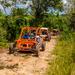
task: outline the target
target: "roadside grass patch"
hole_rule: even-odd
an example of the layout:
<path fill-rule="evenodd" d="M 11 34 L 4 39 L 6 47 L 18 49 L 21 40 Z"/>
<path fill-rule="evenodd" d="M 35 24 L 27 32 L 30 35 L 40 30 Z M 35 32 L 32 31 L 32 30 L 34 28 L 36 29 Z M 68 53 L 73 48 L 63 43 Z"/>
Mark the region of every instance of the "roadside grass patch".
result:
<path fill-rule="evenodd" d="M 9 44 L 6 42 L 0 42 L 0 48 L 8 48 Z"/>
<path fill-rule="evenodd" d="M 75 75 L 75 46 L 74 48 L 75 42 L 75 33 L 73 33 L 69 35 L 66 34 L 66 35 L 63 35 L 64 36 L 63 38 L 61 37 L 59 40 L 58 44 L 57 44 L 53 53 L 56 57 L 52 62 L 51 61 L 47 70 L 47 74 L 45 75 Z M 66 38 L 64 37 L 66 36 L 68 36 Z"/>

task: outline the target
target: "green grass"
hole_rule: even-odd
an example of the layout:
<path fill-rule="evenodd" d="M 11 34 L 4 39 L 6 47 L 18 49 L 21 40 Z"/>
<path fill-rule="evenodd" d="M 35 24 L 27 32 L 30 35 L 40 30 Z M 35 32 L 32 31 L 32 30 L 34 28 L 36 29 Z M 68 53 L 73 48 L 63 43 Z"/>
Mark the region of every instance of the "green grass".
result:
<path fill-rule="evenodd" d="M 9 44 L 6 42 L 0 42 L 0 48 L 8 48 Z"/>
<path fill-rule="evenodd" d="M 75 47 L 75 33 L 70 33 L 72 34 L 67 35 L 69 34 L 63 35 L 65 37 L 60 38 L 56 47 L 53 53 L 54 54 L 56 58 L 51 62 L 50 61 L 49 66 L 47 70 L 47 74 L 45 75 L 75 75 L 75 50 L 74 45 Z"/>

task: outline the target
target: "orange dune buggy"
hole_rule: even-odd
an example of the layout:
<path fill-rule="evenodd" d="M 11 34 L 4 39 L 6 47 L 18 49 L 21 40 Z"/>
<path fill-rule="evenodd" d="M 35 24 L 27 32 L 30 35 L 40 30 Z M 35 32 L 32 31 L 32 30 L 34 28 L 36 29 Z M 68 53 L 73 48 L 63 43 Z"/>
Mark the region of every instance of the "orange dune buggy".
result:
<path fill-rule="evenodd" d="M 16 43 L 10 44 L 9 51 L 10 54 L 20 51 L 29 51 L 33 52 L 36 56 L 39 56 L 39 50 L 43 50 L 41 51 L 45 50 L 45 43 L 43 39 L 38 35 L 37 35 L 39 28 L 33 27 L 23 27 L 21 31 L 21 33 L 19 39 L 14 42 Z"/>

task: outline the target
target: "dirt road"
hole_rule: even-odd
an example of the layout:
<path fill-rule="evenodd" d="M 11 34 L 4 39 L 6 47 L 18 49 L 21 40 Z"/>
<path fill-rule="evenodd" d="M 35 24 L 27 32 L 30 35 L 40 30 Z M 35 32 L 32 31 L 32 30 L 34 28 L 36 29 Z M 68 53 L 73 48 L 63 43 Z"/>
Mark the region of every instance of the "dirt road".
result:
<path fill-rule="evenodd" d="M 7 54 L 7 51 L 3 53 L 0 53 L 0 75 L 44 75 L 45 72 L 47 68 L 48 64 L 48 62 L 54 58 L 54 54 L 53 56 L 51 53 L 53 50 L 56 44 L 56 39 L 51 39 L 51 41 L 50 42 L 46 42 L 46 50 L 42 52 L 40 52 L 40 56 L 38 57 L 34 57 L 30 55 L 28 57 L 26 54 L 24 55 L 25 54 L 21 55 L 23 54 L 16 56 Z"/>

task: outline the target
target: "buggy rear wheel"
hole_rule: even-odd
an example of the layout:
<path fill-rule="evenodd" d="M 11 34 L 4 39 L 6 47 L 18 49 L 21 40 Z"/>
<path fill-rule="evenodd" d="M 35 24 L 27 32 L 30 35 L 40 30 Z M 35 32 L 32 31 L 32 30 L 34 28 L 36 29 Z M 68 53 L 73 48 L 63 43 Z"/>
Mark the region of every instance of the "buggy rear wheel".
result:
<path fill-rule="evenodd" d="M 42 50 L 40 51 L 45 51 L 45 43 L 43 43 L 42 46 Z"/>

